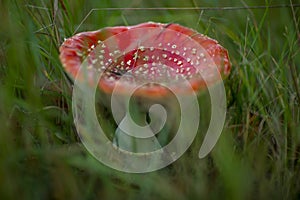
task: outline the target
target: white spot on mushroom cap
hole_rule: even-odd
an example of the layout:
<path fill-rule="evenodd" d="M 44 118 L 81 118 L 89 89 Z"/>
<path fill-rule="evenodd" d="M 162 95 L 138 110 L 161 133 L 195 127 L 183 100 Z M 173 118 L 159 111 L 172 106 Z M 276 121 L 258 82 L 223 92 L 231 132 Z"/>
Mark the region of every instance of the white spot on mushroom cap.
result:
<path fill-rule="evenodd" d="M 139 50 L 143 52 L 144 50 L 145 52 L 145 47 L 143 46 L 141 46 L 140 45 Z"/>
<path fill-rule="evenodd" d="M 194 56 L 195 55 L 197 51 L 196 48 L 193 48 L 191 52 Z"/>
<path fill-rule="evenodd" d="M 149 59 L 149 56 L 144 56 L 143 60 L 146 61 L 150 60 Z"/>

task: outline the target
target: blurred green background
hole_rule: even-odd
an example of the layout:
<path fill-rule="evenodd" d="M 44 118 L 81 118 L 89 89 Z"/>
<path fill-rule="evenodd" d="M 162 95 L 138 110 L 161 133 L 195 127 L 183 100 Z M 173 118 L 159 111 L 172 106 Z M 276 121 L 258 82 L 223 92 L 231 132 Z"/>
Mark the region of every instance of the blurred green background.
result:
<path fill-rule="evenodd" d="M 187 199 L 300 199 L 300 32 L 300 7 L 293 6 L 277 8 L 214 10 L 119 10 L 110 11 L 96 10 L 87 15 L 91 9 L 110 7 L 230 7 L 264 6 L 284 4 L 290 5 L 300 2 L 272 0 L 268 1 L 198 0 L 169 0 L 163 1 L 129 0 L 70 1 L 64 0 L 41 1 L 1 0 L 0 5 L 0 145 L 0 199 Z M 107 26 L 124 25 L 131 25 L 147 21 L 172 22 L 187 26 L 218 40 L 222 45 L 228 49 L 232 65 L 232 72 L 225 82 L 227 98 L 227 114 L 226 123 L 221 137 L 214 149 L 206 158 L 199 160 L 198 153 L 208 121 L 207 117 L 209 100 L 203 93 L 199 98 L 201 113 L 199 133 L 188 151 L 178 160 L 168 167 L 149 174 L 128 174 L 108 168 L 93 158 L 82 145 L 77 135 L 71 111 L 72 83 L 63 70 L 58 58 L 58 49 L 64 39 L 71 36 L 76 32 L 94 30 Z"/>

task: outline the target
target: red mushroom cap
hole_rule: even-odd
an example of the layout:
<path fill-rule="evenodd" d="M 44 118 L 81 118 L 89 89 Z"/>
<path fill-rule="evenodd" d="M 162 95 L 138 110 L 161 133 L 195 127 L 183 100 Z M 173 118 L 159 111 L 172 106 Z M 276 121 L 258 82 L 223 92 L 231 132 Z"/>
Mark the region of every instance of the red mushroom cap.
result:
<path fill-rule="evenodd" d="M 60 59 L 67 73 L 74 77 L 80 76 L 80 68 L 85 61 L 91 74 L 97 72 L 102 74 L 99 80 L 99 88 L 106 93 L 110 93 L 117 88 L 117 92 L 121 94 L 126 93 L 128 87 L 134 87 L 142 83 L 147 83 L 140 87 L 135 94 L 143 96 L 163 96 L 167 94 L 169 90 L 164 85 L 184 94 L 192 92 L 187 88 L 192 88 L 192 91 L 198 91 L 207 85 L 215 83 L 230 72 L 230 64 L 227 50 L 216 41 L 193 30 L 177 24 L 167 24 L 149 22 L 131 26 L 108 27 L 95 31 L 79 33 L 70 38 L 66 39 L 60 48 Z M 187 80 L 190 85 L 182 84 L 183 80 Z M 118 80 L 120 84 L 116 87 Z"/>

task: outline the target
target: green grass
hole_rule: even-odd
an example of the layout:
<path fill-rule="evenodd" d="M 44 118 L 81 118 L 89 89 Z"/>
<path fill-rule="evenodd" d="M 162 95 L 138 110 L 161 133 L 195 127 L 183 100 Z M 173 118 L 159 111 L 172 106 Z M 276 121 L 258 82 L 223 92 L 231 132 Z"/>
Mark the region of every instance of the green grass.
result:
<path fill-rule="evenodd" d="M 0 1 L 0 122 L 0 199 L 155 199 L 209 199 L 300 199 L 300 33 L 300 7 L 288 8 L 190 11 L 166 10 L 136 11 L 93 11 L 79 27 L 77 27 L 92 8 L 109 7 L 154 7 L 241 6 L 290 4 L 290 1 L 255 1 L 251 3 L 227 0 L 221 1 L 196 0 L 158 1 L 127 0 L 80 1 L 55 0 L 51 1 Z M 58 48 L 65 38 L 72 36 L 75 30 L 81 31 L 94 30 L 107 26 L 136 24 L 145 21 L 175 22 L 195 29 L 216 39 L 229 50 L 232 66 L 231 74 L 225 81 L 227 97 L 227 117 L 222 136 L 209 156 L 200 160 L 197 156 L 203 138 L 202 134 L 205 130 L 209 121 L 205 118 L 207 111 L 205 94 L 199 97 L 201 108 L 201 127 L 195 140 L 187 152 L 178 160 L 166 168 L 149 174 L 127 174 L 113 170 L 96 161 L 85 149 L 77 136 L 71 109 L 72 83 L 63 70 L 58 58 Z"/>

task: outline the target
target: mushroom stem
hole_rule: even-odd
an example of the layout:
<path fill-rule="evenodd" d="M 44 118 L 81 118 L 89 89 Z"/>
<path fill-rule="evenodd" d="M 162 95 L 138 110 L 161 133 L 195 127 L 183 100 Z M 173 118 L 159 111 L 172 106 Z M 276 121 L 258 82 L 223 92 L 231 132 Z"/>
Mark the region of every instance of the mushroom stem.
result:
<path fill-rule="evenodd" d="M 167 144 L 169 140 L 172 136 L 177 124 L 178 114 L 176 103 L 172 98 L 159 102 L 143 98 L 139 98 L 132 103 L 133 109 L 127 110 L 125 116 L 120 122 L 118 127 L 115 132 L 113 143 L 118 147 L 122 149 L 127 151 L 141 153 L 152 152 L 160 149 Z"/>
<path fill-rule="evenodd" d="M 115 132 L 115 136 L 113 142 L 116 146 L 124 150 L 131 152 L 143 153 L 150 152 L 157 150 L 161 148 L 161 146 L 157 138 L 155 137 L 154 132 L 152 137 L 144 138 L 140 138 L 134 137 L 129 135 L 125 132 L 119 127 L 118 127 Z M 130 126 L 132 124 L 126 124 L 126 126 Z"/>

